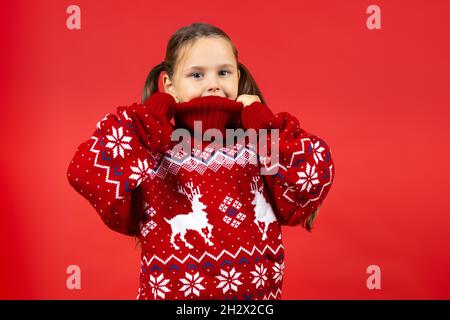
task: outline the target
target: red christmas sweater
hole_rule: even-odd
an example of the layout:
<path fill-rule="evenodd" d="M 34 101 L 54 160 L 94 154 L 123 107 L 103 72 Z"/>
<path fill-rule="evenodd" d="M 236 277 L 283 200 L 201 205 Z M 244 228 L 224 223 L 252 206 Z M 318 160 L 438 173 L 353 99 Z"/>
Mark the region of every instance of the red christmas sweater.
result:
<path fill-rule="evenodd" d="M 141 104 L 118 107 L 116 114 L 108 114 L 99 122 L 93 136 L 79 146 L 68 168 L 67 178 L 76 191 L 89 201 L 108 227 L 122 234 L 139 237 L 142 245 L 140 282 L 137 299 L 281 299 L 284 262 L 284 252 L 281 235 L 281 225 L 301 225 L 310 231 L 312 221 L 331 186 L 334 178 L 334 168 L 329 147 L 322 139 L 303 130 L 296 118 L 285 112 L 274 115 L 266 105 L 256 102 L 244 108 L 242 104 L 225 98 L 208 96 L 177 104 L 169 94 L 157 92 Z M 202 121 L 202 133 L 209 128 L 216 128 L 225 133 L 225 128 L 262 129 L 279 129 L 279 162 L 273 164 L 267 162 L 267 155 L 251 142 L 206 146 L 193 138 L 192 154 L 173 151 L 176 143 L 169 138 L 175 128 L 183 128 L 194 134 L 194 120 Z M 278 169 L 275 174 L 261 175 L 261 166 Z M 272 133 L 268 130 L 268 134 L 260 134 L 257 139 L 271 139 Z M 170 122 L 173 116 L 175 125 Z"/>

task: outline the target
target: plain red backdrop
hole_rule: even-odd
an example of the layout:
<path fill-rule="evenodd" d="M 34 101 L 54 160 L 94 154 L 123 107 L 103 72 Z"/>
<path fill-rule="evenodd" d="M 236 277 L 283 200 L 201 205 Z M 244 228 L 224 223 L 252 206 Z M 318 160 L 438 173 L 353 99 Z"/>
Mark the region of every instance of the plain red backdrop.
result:
<path fill-rule="evenodd" d="M 0 299 L 91 299 L 95 298 L 134 299 L 137 293 L 139 274 L 139 252 L 134 240 L 108 230 L 88 202 L 71 188 L 66 178 L 67 167 L 78 145 L 90 137 L 98 120 L 118 106 L 139 102 L 145 77 L 151 68 L 162 61 L 168 39 L 175 30 L 192 22 L 201 21 L 217 25 L 229 34 L 239 51 L 241 60 L 252 72 L 273 112 L 287 111 L 298 117 L 303 128 L 322 137 L 331 146 L 336 168 L 335 183 L 324 203 L 311 234 L 300 227 L 283 228 L 286 257 L 283 299 L 450 299 L 450 212 L 448 180 L 449 135 L 449 33 L 447 1 L 229 1 L 224 2 L 198 1 L 92 1 L 12 1 L 1 9 L 1 146 Z M 369 30 L 366 26 L 366 9 L 371 3 L 381 6 L 382 30 Z M 73 264 L 81 267 L 81 290 L 67 290 L 66 285 L 66 267 Z M 66 29 L 66 9 L 72 3 L 81 7 L 81 30 Z M 366 268 L 373 263 L 381 268 L 381 290 L 368 290 Z"/>

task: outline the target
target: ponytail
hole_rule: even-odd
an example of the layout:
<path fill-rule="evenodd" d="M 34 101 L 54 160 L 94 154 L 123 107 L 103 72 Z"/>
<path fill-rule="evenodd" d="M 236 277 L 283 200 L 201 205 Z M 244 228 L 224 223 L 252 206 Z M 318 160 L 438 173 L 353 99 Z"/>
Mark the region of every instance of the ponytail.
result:
<path fill-rule="evenodd" d="M 263 104 L 266 104 L 265 100 L 256 82 L 252 76 L 250 72 L 242 63 L 238 62 L 238 68 L 240 72 L 240 77 L 238 87 L 238 95 L 246 94 L 251 95 L 255 95 L 259 96 L 260 99 Z"/>
<path fill-rule="evenodd" d="M 163 62 L 156 66 L 152 68 L 147 77 L 145 81 L 143 93 L 142 98 L 142 103 L 144 103 L 153 93 L 158 92 L 158 88 L 159 78 L 162 71 L 167 71 L 165 62 L 163 60 Z"/>

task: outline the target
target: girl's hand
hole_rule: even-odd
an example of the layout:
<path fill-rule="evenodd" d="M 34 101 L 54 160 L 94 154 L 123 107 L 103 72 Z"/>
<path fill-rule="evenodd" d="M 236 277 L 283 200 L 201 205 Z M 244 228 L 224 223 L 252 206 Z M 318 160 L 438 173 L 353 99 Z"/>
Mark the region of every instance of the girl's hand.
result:
<path fill-rule="evenodd" d="M 244 108 L 249 105 L 253 103 L 254 102 L 261 102 L 260 97 L 256 95 L 252 95 L 242 94 L 244 95 L 240 95 L 236 100 L 237 102 L 241 102 L 244 106 Z"/>

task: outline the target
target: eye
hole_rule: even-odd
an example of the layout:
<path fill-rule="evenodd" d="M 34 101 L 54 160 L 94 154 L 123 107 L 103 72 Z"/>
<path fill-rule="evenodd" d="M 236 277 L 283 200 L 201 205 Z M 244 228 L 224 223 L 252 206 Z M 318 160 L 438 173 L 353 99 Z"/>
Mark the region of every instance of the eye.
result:
<path fill-rule="evenodd" d="M 193 77 L 195 79 L 200 79 L 201 75 L 202 74 L 198 72 L 194 72 L 190 74 L 190 77 Z"/>
<path fill-rule="evenodd" d="M 231 72 L 227 70 L 222 70 L 218 73 L 221 75 L 225 75 L 223 76 L 230 74 Z"/>

